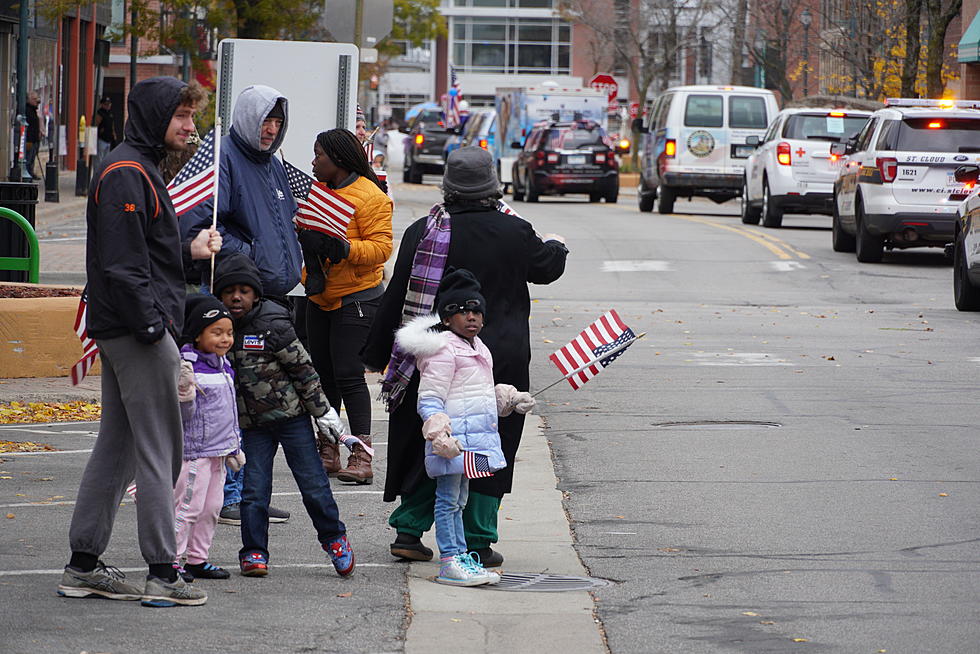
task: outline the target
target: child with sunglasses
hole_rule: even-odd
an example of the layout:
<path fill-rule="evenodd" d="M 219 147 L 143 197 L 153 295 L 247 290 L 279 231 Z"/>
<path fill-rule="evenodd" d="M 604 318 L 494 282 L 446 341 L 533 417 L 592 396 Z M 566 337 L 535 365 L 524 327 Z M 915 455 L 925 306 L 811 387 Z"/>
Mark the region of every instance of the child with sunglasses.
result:
<path fill-rule="evenodd" d="M 500 576 L 483 568 L 477 556 L 468 552 L 464 534 L 462 513 L 467 501 L 469 479 L 489 476 L 506 466 L 497 429 L 498 415 L 508 415 L 514 410 L 526 414 L 535 404 L 529 393 L 519 393 L 514 386 L 493 384 L 493 360 L 490 352 L 478 336 L 484 324 L 485 304 L 478 280 L 466 269 L 447 270 L 440 284 L 436 302 L 438 316 L 420 316 L 398 331 L 396 338 L 401 347 L 415 356 L 420 374 L 418 409 L 426 442 L 425 468 L 428 475 L 436 480 L 435 523 L 441 566 L 436 582 L 459 586 L 471 586 L 497 583 Z"/>

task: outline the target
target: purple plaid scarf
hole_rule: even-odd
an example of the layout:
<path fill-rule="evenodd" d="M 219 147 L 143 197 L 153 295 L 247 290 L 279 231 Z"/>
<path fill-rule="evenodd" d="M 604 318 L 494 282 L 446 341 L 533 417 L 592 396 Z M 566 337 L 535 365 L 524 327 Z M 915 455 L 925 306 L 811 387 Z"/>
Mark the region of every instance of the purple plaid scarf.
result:
<path fill-rule="evenodd" d="M 451 234 L 450 216 L 442 203 L 433 206 L 429 213 L 424 234 L 416 250 L 403 307 L 402 324 L 417 316 L 432 313 L 439 285 L 443 275 L 449 250 Z M 416 361 L 414 356 L 403 351 L 396 341 L 393 345 L 391 357 L 381 384 L 381 399 L 385 402 L 387 412 L 391 413 L 398 407 L 416 369 Z"/>

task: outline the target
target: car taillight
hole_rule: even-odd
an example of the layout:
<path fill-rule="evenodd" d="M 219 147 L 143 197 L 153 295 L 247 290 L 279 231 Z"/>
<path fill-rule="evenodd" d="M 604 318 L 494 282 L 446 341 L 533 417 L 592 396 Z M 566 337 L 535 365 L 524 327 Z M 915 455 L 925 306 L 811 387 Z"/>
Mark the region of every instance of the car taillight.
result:
<path fill-rule="evenodd" d="M 416 145 L 422 145 L 424 142 L 425 138 L 423 134 L 417 134 L 414 139 Z"/>
<path fill-rule="evenodd" d="M 595 153 L 595 162 L 598 164 L 604 164 L 606 161 L 606 153 L 602 152 L 604 153 Z"/>
<path fill-rule="evenodd" d="M 488 140 L 486 139 L 480 139 L 479 142 L 479 147 L 480 147 L 486 150 L 488 149 Z"/>
<path fill-rule="evenodd" d="M 879 171 L 883 183 L 892 183 L 895 179 L 897 175 L 897 158 L 876 158 L 876 165 Z"/>
<path fill-rule="evenodd" d="M 777 146 L 777 160 L 780 165 L 791 165 L 791 147 L 789 143 L 785 142 L 780 142 Z"/>
<path fill-rule="evenodd" d="M 676 154 L 676 141 L 673 139 L 667 139 L 665 143 L 665 149 L 664 153 L 666 157 L 674 158 Z"/>
<path fill-rule="evenodd" d="M 559 163 L 560 157 L 558 153 L 549 152 L 546 159 L 547 163 L 554 164 Z"/>
<path fill-rule="evenodd" d="M 840 155 L 834 154 L 830 154 L 829 158 L 831 162 L 835 162 L 839 160 L 840 159 Z"/>

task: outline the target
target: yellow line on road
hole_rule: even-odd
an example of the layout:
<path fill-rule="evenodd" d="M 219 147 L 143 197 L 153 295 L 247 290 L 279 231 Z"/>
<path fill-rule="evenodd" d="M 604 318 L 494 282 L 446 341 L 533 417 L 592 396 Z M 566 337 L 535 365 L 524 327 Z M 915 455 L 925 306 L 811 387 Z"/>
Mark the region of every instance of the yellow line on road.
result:
<path fill-rule="evenodd" d="M 732 226 L 692 216 L 671 214 L 671 217 L 698 223 L 730 231 L 749 239 L 761 245 L 776 255 L 779 259 L 784 260 L 792 259 L 792 256 L 775 244 L 768 241 L 757 234 Z M 791 249 L 783 244 L 787 249 Z"/>
<path fill-rule="evenodd" d="M 796 249 L 784 240 L 767 232 L 762 231 L 758 229 L 741 228 L 748 232 L 751 232 L 765 238 L 775 242 L 790 252 L 802 259 L 811 259 L 810 255 Z"/>

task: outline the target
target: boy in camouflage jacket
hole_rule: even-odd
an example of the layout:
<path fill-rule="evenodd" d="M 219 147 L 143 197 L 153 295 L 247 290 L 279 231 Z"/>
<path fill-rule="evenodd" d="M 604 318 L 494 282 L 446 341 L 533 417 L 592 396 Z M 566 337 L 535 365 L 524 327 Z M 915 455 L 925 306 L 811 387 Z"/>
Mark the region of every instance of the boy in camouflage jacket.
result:
<path fill-rule="evenodd" d="M 239 554 L 241 573 L 246 576 L 265 576 L 268 572 L 268 510 L 271 493 L 273 463 L 278 447 L 282 446 L 306 508 L 316 528 L 318 540 L 341 577 L 353 572 L 355 562 L 337 506 L 321 463 L 311 420 L 322 438 L 334 441 L 345 431 L 342 422 L 327 401 L 310 357 L 296 336 L 287 308 L 271 300 L 263 301 L 258 271 L 251 258 L 236 252 L 222 261 L 215 277 L 213 291 L 231 313 L 234 321 L 235 343 L 227 355 L 234 368 L 238 410 L 246 464 L 241 506 L 242 549 Z"/>

